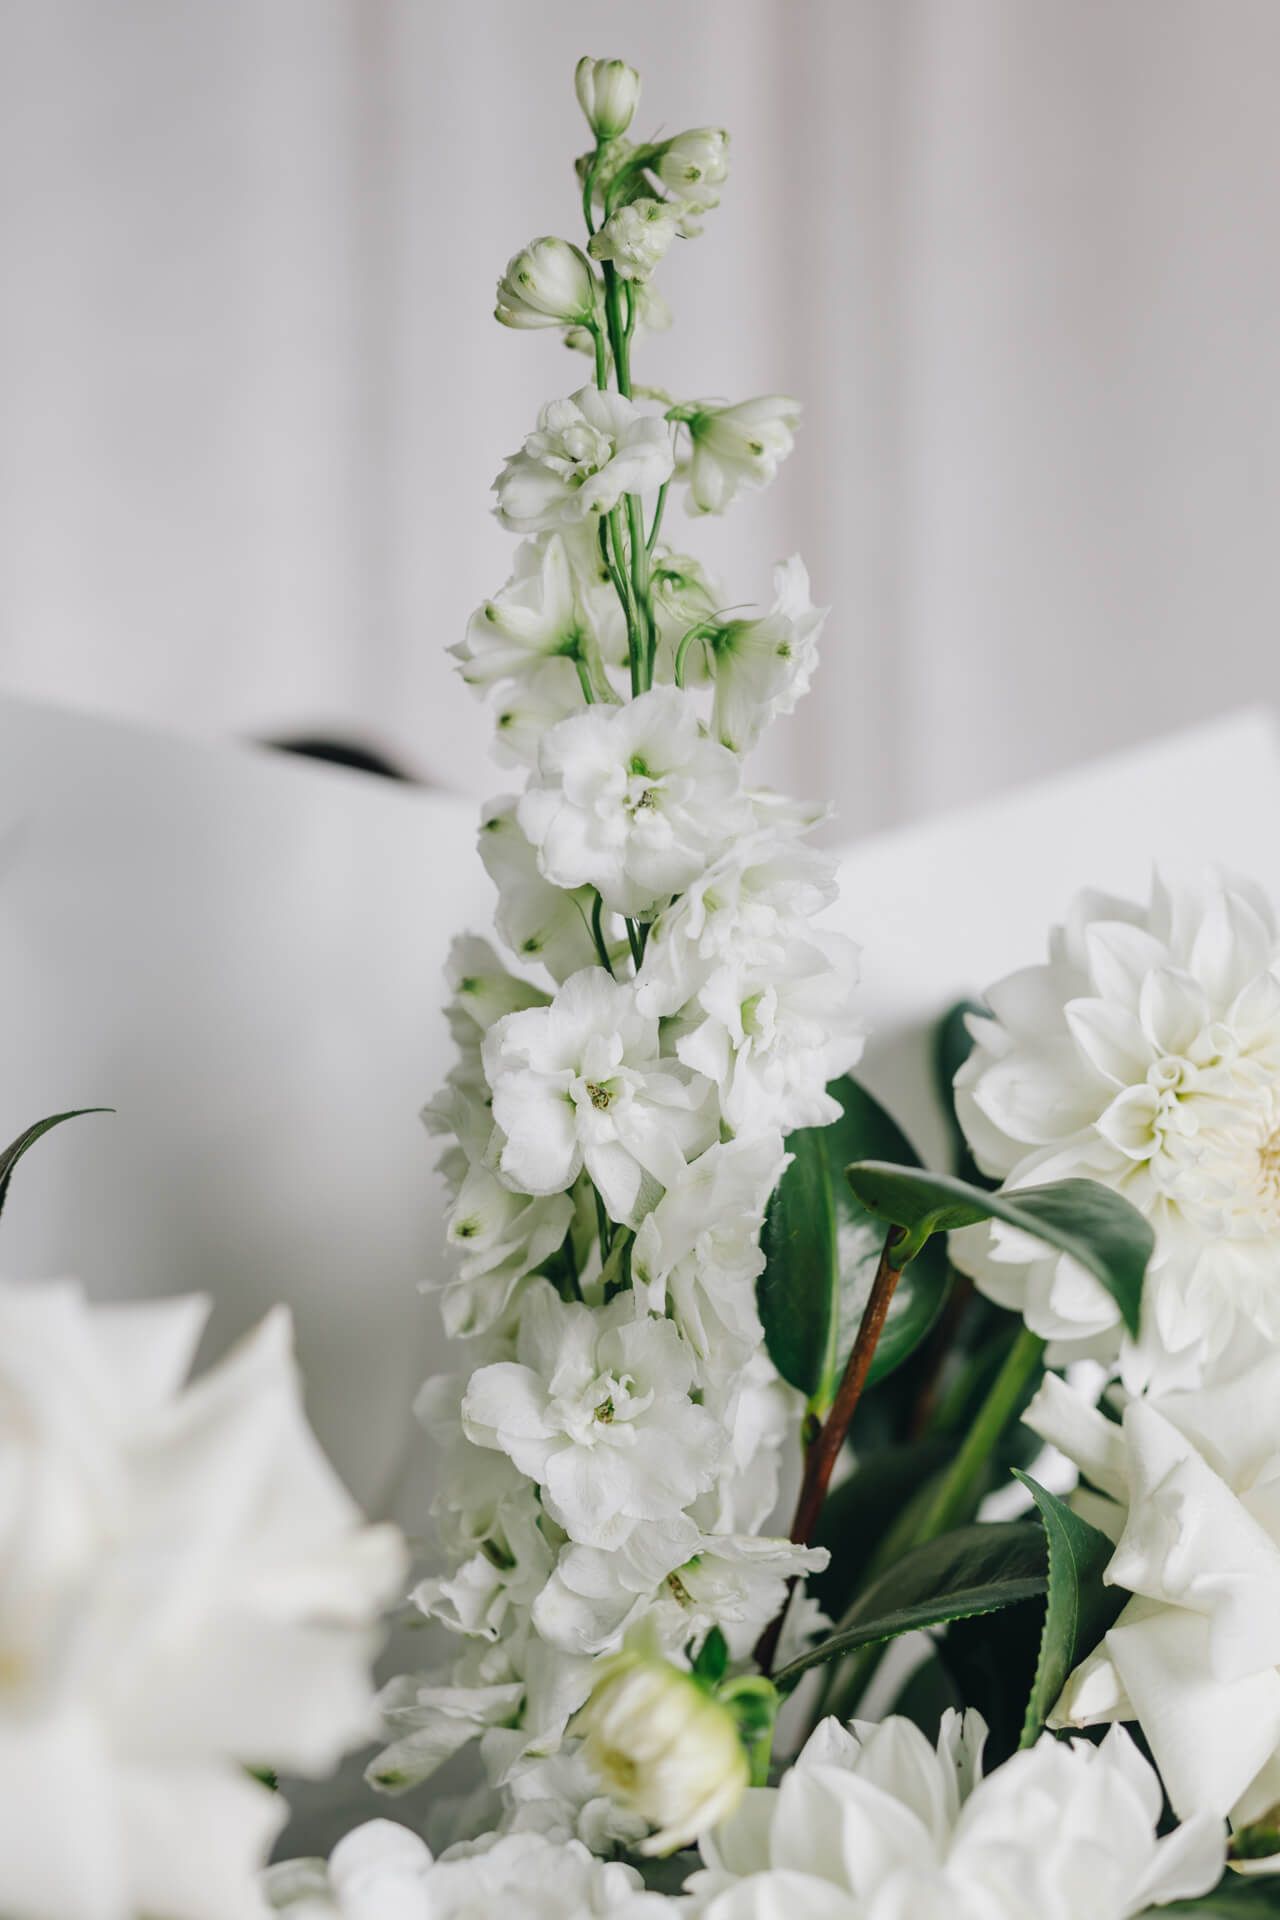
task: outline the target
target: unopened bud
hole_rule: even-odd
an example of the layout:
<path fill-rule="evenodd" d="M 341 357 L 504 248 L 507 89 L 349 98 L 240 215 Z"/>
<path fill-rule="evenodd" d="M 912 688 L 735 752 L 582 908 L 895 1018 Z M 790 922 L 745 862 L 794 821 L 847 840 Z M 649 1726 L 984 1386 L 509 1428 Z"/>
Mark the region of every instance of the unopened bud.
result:
<path fill-rule="evenodd" d="M 625 132 L 631 122 L 639 99 L 640 81 L 638 73 L 621 59 L 595 59 L 585 56 L 578 62 L 575 72 L 575 87 L 579 103 L 597 139 L 602 141 L 615 138 Z"/>

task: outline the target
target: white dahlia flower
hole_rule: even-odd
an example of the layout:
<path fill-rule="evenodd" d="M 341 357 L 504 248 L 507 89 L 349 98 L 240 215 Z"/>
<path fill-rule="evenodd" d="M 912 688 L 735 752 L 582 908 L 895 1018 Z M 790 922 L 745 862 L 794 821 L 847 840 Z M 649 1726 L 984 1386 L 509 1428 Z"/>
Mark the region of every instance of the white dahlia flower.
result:
<path fill-rule="evenodd" d="M 973 1018 L 974 1050 L 956 1078 L 957 1110 L 979 1166 L 1011 1189 L 1081 1175 L 1115 1188 L 1151 1221 L 1158 1245 L 1147 1277 L 1141 1346 L 1124 1357 L 1126 1378 L 1159 1386 L 1194 1382 L 1208 1364 L 1227 1368 L 1250 1356 L 1255 1340 L 1280 1341 L 1280 945 L 1271 908 L 1254 890 L 1235 883 L 1172 890 L 1157 880 L 1148 906 L 1084 893 L 1051 940 L 1049 962 L 1016 973 L 989 990 L 990 1018 Z M 1115 1300 L 1069 1257 L 1047 1252 L 1012 1229 L 996 1223 L 952 1237 L 955 1256 L 990 1297 L 1017 1310 L 1062 1355 L 1115 1356 L 1122 1334 Z"/>
<path fill-rule="evenodd" d="M 979 1763 L 986 1730 L 980 1716 L 947 1710 L 935 1749 L 912 1723 L 894 1716 L 877 1725 L 823 1720 L 777 1788 L 751 1789 L 733 1818 L 701 1843 L 706 1869 L 688 1882 L 699 1920 L 774 1920 L 784 1914 L 820 1920 L 1024 1920 L 1029 1914 L 1064 1920 L 1127 1920 L 1154 1905 L 1205 1892 L 1216 1884 L 1225 1866 L 1223 1822 L 1204 1815 L 1164 1838 L 1156 1838 L 1163 1803 L 1157 1776 L 1122 1729 L 1115 1729 L 1099 1747 L 1047 1737 L 982 1778 Z"/>
<path fill-rule="evenodd" d="M 1068 1455 L 1106 1500 L 1089 1500 L 1088 1515 L 1118 1542 L 1104 1578 L 1133 1596 L 1094 1654 L 1069 1678 L 1055 1716 L 1069 1726 L 1136 1718 L 1143 1728 L 1175 1810 L 1184 1815 L 1206 1812 L 1247 1824 L 1280 1803 L 1280 1355 L 1272 1353 L 1231 1382 L 1128 1402 L 1119 1425 L 1089 1405 L 1054 1375 L 1046 1376 L 1025 1418 L 1034 1430 Z"/>

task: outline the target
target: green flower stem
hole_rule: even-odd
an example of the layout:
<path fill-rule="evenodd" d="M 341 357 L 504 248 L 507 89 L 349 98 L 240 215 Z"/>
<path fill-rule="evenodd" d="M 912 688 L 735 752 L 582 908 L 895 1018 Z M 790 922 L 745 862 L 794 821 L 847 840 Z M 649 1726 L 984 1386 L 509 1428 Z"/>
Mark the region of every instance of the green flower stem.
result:
<path fill-rule="evenodd" d="M 575 653 L 572 657 L 585 701 L 588 705 L 596 703 L 589 666 L 580 653 Z"/>
<path fill-rule="evenodd" d="M 601 896 L 597 891 L 591 913 L 591 929 L 593 941 L 601 964 L 612 978 L 614 972 L 602 928 L 603 901 Z"/>
<path fill-rule="evenodd" d="M 656 647 L 656 630 L 650 602 L 650 582 L 649 553 L 644 534 L 642 503 L 639 496 L 630 494 L 626 496 L 633 594 L 636 603 L 642 663 L 642 691 L 651 687 Z"/>
<path fill-rule="evenodd" d="M 907 1508 L 872 1559 L 866 1578 L 869 1583 L 906 1550 L 930 1541 L 971 1516 L 978 1483 L 984 1467 L 1011 1420 L 1028 1380 L 1042 1360 L 1045 1342 L 1024 1326 L 1006 1357 L 960 1449 L 923 1503 Z M 886 1652 L 885 1642 L 862 1648 L 845 1666 L 836 1666 L 821 1711 L 847 1719 L 856 1709 Z"/>
<path fill-rule="evenodd" d="M 1019 1332 L 964 1441 L 941 1480 L 916 1529 L 914 1544 L 921 1544 L 939 1536 L 968 1515 L 976 1485 L 988 1459 L 1011 1420 L 1030 1377 L 1042 1360 L 1046 1342 L 1025 1326 Z"/>
<path fill-rule="evenodd" d="M 648 554 L 651 558 L 657 542 L 663 518 L 670 482 L 664 482 L 659 490 L 646 545 Z"/>
<path fill-rule="evenodd" d="M 627 398 L 631 397 L 629 354 L 630 336 L 622 313 L 622 286 L 613 263 L 607 260 L 602 263 L 605 291 L 605 308 L 609 339 L 613 355 L 616 380 L 619 393 Z"/>
<path fill-rule="evenodd" d="M 621 506 L 616 506 L 607 514 L 608 542 L 607 555 L 610 573 L 624 610 L 628 633 L 631 691 L 633 698 L 645 690 L 645 670 L 647 659 L 646 629 L 643 623 L 644 617 L 637 603 L 623 532 Z M 632 496 L 627 496 L 629 508 Z"/>
<path fill-rule="evenodd" d="M 613 1230 L 605 1205 L 598 1190 L 593 1186 L 599 1241 L 601 1251 L 602 1263 L 608 1259 L 612 1244 Z"/>
<path fill-rule="evenodd" d="M 699 623 L 686 631 L 682 637 L 676 652 L 673 675 L 675 684 L 679 687 L 683 687 L 686 658 L 690 647 L 696 640 L 708 638 L 713 630 L 707 623 Z"/>

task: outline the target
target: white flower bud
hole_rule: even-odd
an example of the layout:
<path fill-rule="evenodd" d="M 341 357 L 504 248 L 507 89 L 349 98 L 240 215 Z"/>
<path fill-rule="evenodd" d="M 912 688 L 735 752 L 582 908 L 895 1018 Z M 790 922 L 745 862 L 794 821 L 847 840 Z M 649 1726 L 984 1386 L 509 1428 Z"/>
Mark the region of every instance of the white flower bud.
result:
<path fill-rule="evenodd" d="M 580 106 L 598 140 L 613 139 L 624 133 L 630 124 L 639 100 L 640 82 L 638 72 L 620 59 L 595 59 L 585 56 L 579 60 L 575 72 L 575 88 Z"/>
<path fill-rule="evenodd" d="M 662 259 L 681 228 L 680 209 L 670 203 L 643 196 L 616 211 L 589 243 L 591 255 L 596 259 L 612 261 L 619 275 L 626 280 L 639 281 L 646 280 Z"/>
<path fill-rule="evenodd" d="M 537 238 L 511 260 L 498 286 L 495 316 L 504 325 L 523 329 L 585 324 L 592 319 L 596 304 L 596 280 L 586 256 L 570 242 L 554 237 Z"/>
<path fill-rule="evenodd" d="M 643 1815 L 656 1830 L 638 1849 L 653 1855 L 674 1852 L 729 1817 L 739 1803 L 749 1782 L 749 1767 L 733 1715 L 691 1676 L 640 1645 L 602 1662 L 601 1678 L 573 1726 L 584 1738 L 584 1755 L 616 1802 Z"/>
<path fill-rule="evenodd" d="M 654 169 L 664 185 L 693 211 L 706 211 L 719 205 L 719 188 L 728 178 L 728 134 L 724 129 L 700 128 L 684 132 L 663 143 L 654 162 Z"/>

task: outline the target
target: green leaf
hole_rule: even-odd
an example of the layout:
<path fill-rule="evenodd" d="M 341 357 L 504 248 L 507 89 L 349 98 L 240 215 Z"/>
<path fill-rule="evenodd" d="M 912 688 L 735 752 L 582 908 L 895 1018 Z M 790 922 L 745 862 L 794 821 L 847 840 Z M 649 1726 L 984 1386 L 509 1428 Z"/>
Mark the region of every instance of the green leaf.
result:
<path fill-rule="evenodd" d="M 113 1109 L 97 1107 L 88 1109 L 71 1110 L 47 1117 L 30 1126 L 0 1154 L 0 1211 L 6 1201 L 13 1170 L 24 1153 L 43 1135 L 66 1120 L 88 1114 L 113 1112 Z"/>
<path fill-rule="evenodd" d="M 1121 1589 L 1104 1586 L 1102 1576 L 1115 1551 L 1113 1542 L 1024 1472 L 1014 1471 L 1035 1500 L 1045 1532 L 1048 1556 L 1049 1587 L 1036 1671 L 1022 1729 L 1021 1746 L 1031 1745 L 1039 1735 L 1070 1674 L 1095 1649 L 1129 1597 Z"/>
<path fill-rule="evenodd" d="M 794 1157 L 771 1199 L 762 1238 L 767 1263 L 756 1288 L 768 1352 L 782 1377 L 805 1393 L 820 1415 L 827 1411 L 851 1349 L 883 1249 L 886 1230 L 856 1196 L 842 1175 L 848 1160 L 875 1154 L 917 1168 L 920 1160 L 897 1125 L 869 1094 L 846 1076 L 828 1088 L 841 1107 L 841 1118 L 827 1127 L 796 1131 L 785 1143 Z M 950 1278 L 941 1242 L 901 1276 L 869 1374 L 869 1384 L 884 1378 L 905 1360 L 929 1332 L 944 1302 Z"/>
<path fill-rule="evenodd" d="M 1153 1230 L 1138 1211 L 1111 1189 L 1087 1179 L 1071 1179 L 1010 1191 L 988 1192 L 955 1178 L 865 1159 L 847 1169 L 849 1184 L 867 1211 L 882 1221 L 903 1227 L 913 1253 L 933 1236 L 996 1217 L 1073 1257 L 1099 1280 L 1116 1301 L 1129 1332 L 1138 1333 L 1144 1273 L 1154 1245 Z"/>
<path fill-rule="evenodd" d="M 1038 1525 L 1026 1521 L 969 1525 L 910 1550 L 861 1594 L 833 1634 L 774 1675 L 775 1685 L 785 1693 L 805 1671 L 863 1647 L 911 1631 L 1004 1608 L 1047 1592 L 1045 1535 Z"/>
<path fill-rule="evenodd" d="M 915 1497 L 920 1496 L 955 1449 L 945 1438 L 931 1438 L 858 1450 L 853 1471 L 827 1494 L 811 1544 L 829 1549 L 831 1558 L 824 1571 L 807 1576 L 806 1589 L 830 1616 L 840 1618 L 871 1571 L 878 1548 Z"/>
<path fill-rule="evenodd" d="M 723 1679 L 728 1667 L 728 1648 L 723 1634 L 719 1626 L 713 1626 L 693 1663 L 692 1671 L 697 1678 L 712 1688 L 716 1687 Z"/>
<path fill-rule="evenodd" d="M 1280 1914 L 1280 1876 L 1245 1876 L 1229 1871 L 1214 1890 L 1196 1898 L 1175 1902 L 1149 1911 L 1154 1916 L 1197 1916 L 1197 1920 L 1275 1920 Z"/>

